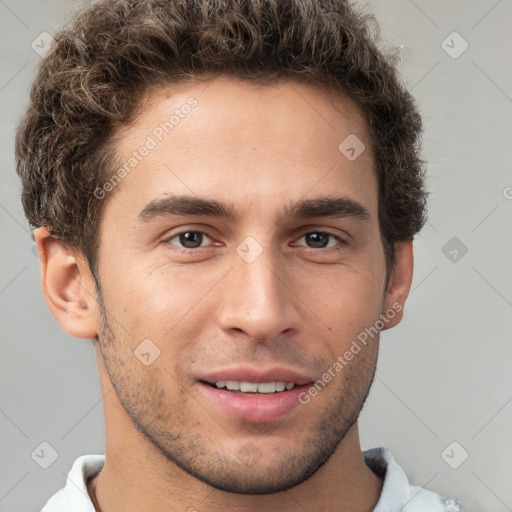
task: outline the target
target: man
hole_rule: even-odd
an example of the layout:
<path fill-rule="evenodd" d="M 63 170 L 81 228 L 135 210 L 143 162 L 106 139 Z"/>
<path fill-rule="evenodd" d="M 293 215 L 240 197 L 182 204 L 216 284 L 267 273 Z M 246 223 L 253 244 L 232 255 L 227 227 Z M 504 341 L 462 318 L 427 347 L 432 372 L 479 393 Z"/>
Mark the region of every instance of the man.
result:
<path fill-rule="evenodd" d="M 424 171 L 419 157 L 421 121 L 413 100 L 401 84 L 391 60 L 379 51 L 366 16 L 357 12 L 344 1 L 288 0 L 215 1 L 199 0 L 108 0 L 84 8 L 69 29 L 59 32 L 32 88 L 31 103 L 17 133 L 17 169 L 23 183 L 23 205 L 34 232 L 41 260 L 43 293 L 48 307 L 66 332 L 76 337 L 94 340 L 106 421 L 106 455 L 82 455 L 72 467 L 67 485 L 51 498 L 42 511 L 284 511 L 458 511 L 457 502 L 411 484 L 386 448 L 360 452 L 357 420 L 374 378 L 380 331 L 399 324 L 413 275 L 412 240 L 425 221 Z"/>

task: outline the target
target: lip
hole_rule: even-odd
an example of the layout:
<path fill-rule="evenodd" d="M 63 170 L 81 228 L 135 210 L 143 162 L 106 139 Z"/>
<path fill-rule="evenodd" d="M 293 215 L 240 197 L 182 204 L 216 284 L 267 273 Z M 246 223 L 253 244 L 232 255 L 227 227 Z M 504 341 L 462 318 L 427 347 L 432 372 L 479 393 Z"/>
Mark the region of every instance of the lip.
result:
<path fill-rule="evenodd" d="M 212 406 L 215 410 L 219 410 L 228 415 L 236 419 L 252 423 L 267 423 L 282 420 L 300 405 L 299 395 L 309 388 L 310 384 L 296 386 L 291 390 L 281 392 L 267 395 L 263 394 L 246 394 L 215 388 L 204 382 L 199 382 L 199 387 L 204 397 Z"/>
<path fill-rule="evenodd" d="M 315 379 L 311 377 L 290 369 L 282 367 L 274 367 L 263 369 L 259 369 L 248 367 L 234 367 L 221 369 L 199 376 L 198 380 L 208 382 L 212 384 L 220 380 L 244 381 L 253 383 L 272 382 L 292 382 L 299 386 L 313 382 Z"/>
<path fill-rule="evenodd" d="M 253 423 L 266 423 L 278 421 L 284 419 L 301 404 L 299 400 L 299 395 L 310 387 L 315 379 L 294 370 L 282 367 L 274 367 L 263 369 L 259 369 L 248 367 L 233 367 L 216 370 L 203 375 L 198 380 L 199 388 L 203 396 L 212 408 L 238 420 Z M 295 384 L 294 389 L 270 394 L 247 394 L 220 389 L 210 386 L 219 380 L 228 381 L 243 381 L 255 383 L 270 382 L 291 382 Z"/>

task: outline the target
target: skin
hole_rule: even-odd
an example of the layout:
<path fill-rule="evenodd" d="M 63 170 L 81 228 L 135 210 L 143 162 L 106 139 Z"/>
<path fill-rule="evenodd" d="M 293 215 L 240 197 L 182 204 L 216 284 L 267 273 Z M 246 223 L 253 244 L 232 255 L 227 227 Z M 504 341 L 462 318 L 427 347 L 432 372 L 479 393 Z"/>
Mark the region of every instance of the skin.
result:
<path fill-rule="evenodd" d="M 261 88 L 224 76 L 207 83 L 192 82 L 151 92 L 137 121 L 116 133 L 117 161 L 124 163 L 154 129 L 192 96 L 198 104 L 104 199 L 97 276 L 102 289 L 100 296 L 83 255 L 40 229 L 35 232 L 42 264 L 44 300 L 65 331 L 76 337 L 94 340 L 106 421 L 106 464 L 88 486 L 98 511 L 221 511 L 374 510 L 383 484 L 363 462 L 356 420 L 372 383 L 378 352 L 377 335 L 306 405 L 300 405 L 283 419 L 273 422 L 253 423 L 231 417 L 207 400 L 199 390 L 198 376 L 215 369 L 241 364 L 263 369 L 275 364 L 297 371 L 315 381 L 349 349 L 354 339 L 394 305 L 403 306 L 410 288 L 413 264 L 412 241 L 396 243 L 396 263 L 388 283 L 379 226 L 377 177 L 367 126 L 356 105 L 345 96 L 307 85 L 289 82 Z M 208 215 L 160 215 L 142 222 L 138 215 L 149 203 L 171 195 L 186 195 L 230 203 L 238 215 L 234 220 Z M 367 221 L 353 216 L 295 218 L 284 215 L 285 207 L 300 200 L 340 196 L 361 204 L 369 213 Z M 355 134 L 367 147 L 355 161 L 349 161 L 337 147 L 350 134 Z M 133 354 L 138 345 L 148 337 L 161 353 L 148 367 Z M 254 237 L 263 252 L 248 264 L 235 249 L 248 236 Z M 179 232 L 204 232 L 200 247 L 185 249 Z M 323 237 L 327 247 L 311 246 L 311 232 L 335 235 Z M 401 321 L 403 308 L 384 326 L 389 329 Z"/>

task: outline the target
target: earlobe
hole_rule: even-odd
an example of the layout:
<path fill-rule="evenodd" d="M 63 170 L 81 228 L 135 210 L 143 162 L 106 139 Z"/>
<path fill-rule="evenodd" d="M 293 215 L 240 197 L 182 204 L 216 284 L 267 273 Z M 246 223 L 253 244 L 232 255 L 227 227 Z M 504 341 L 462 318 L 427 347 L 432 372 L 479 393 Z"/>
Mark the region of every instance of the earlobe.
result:
<path fill-rule="evenodd" d="M 97 334 L 97 306 L 95 284 L 86 260 L 80 251 L 54 236 L 50 235 L 45 227 L 34 229 L 34 235 L 39 254 L 42 274 L 42 289 L 45 302 L 53 315 L 64 330 L 68 333 L 79 338 L 94 338 Z"/>
<path fill-rule="evenodd" d="M 402 320 L 406 300 L 408 296 L 412 282 L 413 268 L 414 264 L 413 259 L 413 240 L 398 242 L 395 245 L 395 263 L 392 274 L 389 281 L 387 290 L 384 301 L 384 307 L 383 316 L 389 311 L 388 320 L 385 324 L 384 329 L 388 329 L 397 325 Z"/>

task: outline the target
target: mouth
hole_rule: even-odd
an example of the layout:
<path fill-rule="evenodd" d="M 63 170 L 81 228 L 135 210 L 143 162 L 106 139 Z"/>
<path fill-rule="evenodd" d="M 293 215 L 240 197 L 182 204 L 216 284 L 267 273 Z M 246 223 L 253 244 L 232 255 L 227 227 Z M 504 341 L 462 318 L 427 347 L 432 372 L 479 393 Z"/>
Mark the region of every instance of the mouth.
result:
<path fill-rule="evenodd" d="M 231 392 L 251 395 L 258 394 L 265 394 L 265 395 L 285 392 L 286 391 L 290 391 L 295 388 L 296 384 L 292 382 L 275 381 L 271 382 L 254 382 L 229 380 L 227 381 L 221 380 L 214 382 L 210 382 L 202 381 L 206 384 L 215 389 L 225 389 Z"/>
<path fill-rule="evenodd" d="M 199 387 L 209 406 L 216 414 L 249 423 L 268 423 L 283 420 L 302 404 L 298 397 L 314 383 L 313 379 L 298 373 L 281 369 L 276 369 L 265 371 L 258 371 L 247 368 L 239 368 L 211 373 L 198 380 Z"/>

